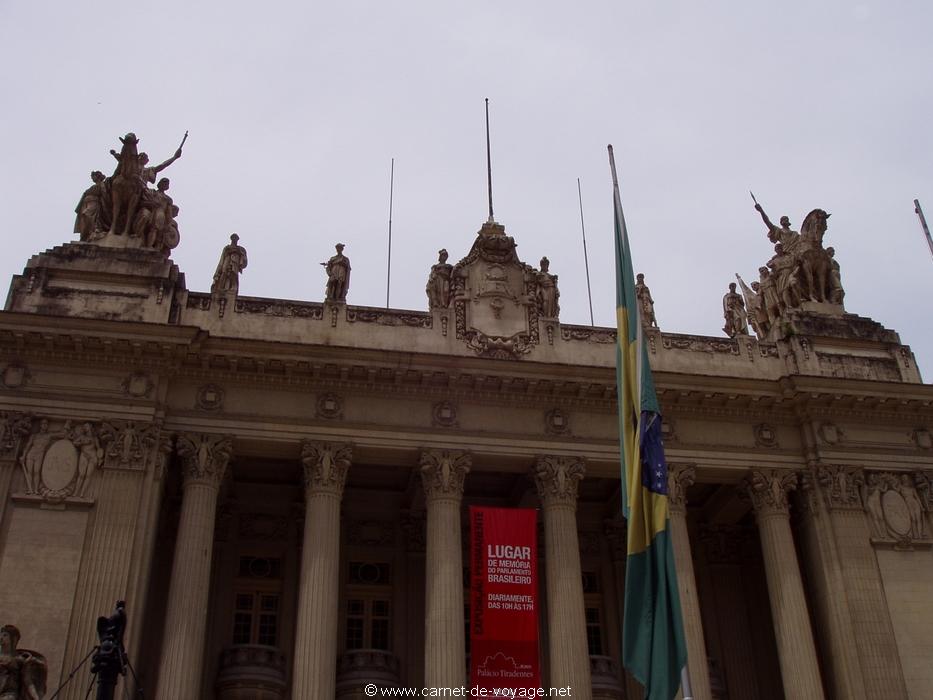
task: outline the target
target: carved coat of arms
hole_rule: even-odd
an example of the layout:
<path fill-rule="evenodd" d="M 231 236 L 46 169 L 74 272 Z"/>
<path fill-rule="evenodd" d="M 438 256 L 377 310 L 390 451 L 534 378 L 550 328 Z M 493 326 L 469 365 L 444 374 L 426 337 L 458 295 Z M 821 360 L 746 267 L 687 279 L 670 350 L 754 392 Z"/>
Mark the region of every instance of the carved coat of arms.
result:
<path fill-rule="evenodd" d="M 535 300 L 536 280 L 533 269 L 518 259 L 514 239 L 505 235 L 504 226 L 490 221 L 483 225 L 468 255 L 453 268 L 451 285 L 457 336 L 479 355 L 504 359 L 517 358 L 528 352 L 539 342 L 537 306 Z"/>

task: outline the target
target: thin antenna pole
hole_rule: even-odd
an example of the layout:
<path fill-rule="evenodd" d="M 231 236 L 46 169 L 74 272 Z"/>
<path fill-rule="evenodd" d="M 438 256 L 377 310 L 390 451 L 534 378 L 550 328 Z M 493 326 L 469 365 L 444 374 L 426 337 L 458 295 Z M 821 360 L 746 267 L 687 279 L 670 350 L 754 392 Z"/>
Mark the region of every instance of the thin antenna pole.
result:
<path fill-rule="evenodd" d="M 914 201 L 915 211 L 919 218 L 932 255 L 933 255 L 933 238 L 928 227 L 921 207 L 919 202 L 916 198 Z"/>
<path fill-rule="evenodd" d="M 491 160 L 490 133 L 489 122 L 489 99 L 485 97 L 486 129 L 487 162 L 488 196 L 489 212 L 489 221 L 494 222 L 493 208 L 492 187 Z"/>
<path fill-rule="evenodd" d="M 594 320 L 589 269 L 588 264 L 588 259 L 585 235 L 585 229 L 583 208 L 582 199 L 582 192 L 580 178 L 577 178 L 578 190 L 578 195 L 580 211 L 581 226 L 586 275 L 589 304 L 589 308 L 591 320 L 591 326 L 595 326 Z"/>
<path fill-rule="evenodd" d="M 391 266 L 392 225 L 393 198 L 394 188 L 394 158 L 392 158 L 390 168 L 390 197 L 389 208 L 388 231 L 388 245 L 387 268 L 386 306 L 389 309 L 390 274 Z"/>

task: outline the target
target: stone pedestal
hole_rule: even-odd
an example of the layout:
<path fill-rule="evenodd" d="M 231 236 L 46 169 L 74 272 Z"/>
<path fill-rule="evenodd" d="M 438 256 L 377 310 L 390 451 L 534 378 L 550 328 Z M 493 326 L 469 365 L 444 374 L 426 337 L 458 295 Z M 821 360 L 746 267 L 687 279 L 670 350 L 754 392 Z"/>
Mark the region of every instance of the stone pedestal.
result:
<path fill-rule="evenodd" d="M 178 437 L 177 448 L 184 470 L 184 490 L 167 606 L 165 628 L 158 681 L 157 700 L 173 700 L 198 697 L 201 687 L 215 518 L 220 485 L 225 475 L 232 448 L 230 437 L 193 434 L 183 434 Z"/>
<path fill-rule="evenodd" d="M 298 604 L 292 696 L 296 698 L 334 698 L 336 690 L 339 578 L 340 505 L 352 454 L 352 445 L 306 441 L 302 448 L 306 505 Z"/>
<path fill-rule="evenodd" d="M 590 663 L 586 638 L 586 626 L 579 547 L 576 519 L 576 505 L 578 485 L 585 473 L 584 461 L 580 458 L 545 456 L 539 458 L 532 472 L 543 508 L 545 535 L 545 557 L 549 636 L 550 687 L 571 687 L 574 698 L 592 699 Z"/>
<path fill-rule="evenodd" d="M 756 513 L 766 574 L 785 697 L 789 700 L 818 700 L 824 697 L 820 673 L 801 576 L 790 526 L 787 493 L 796 486 L 797 476 L 793 472 L 778 470 L 756 470 L 751 472 L 744 483 L 744 492 L 751 501 Z"/>
<path fill-rule="evenodd" d="M 427 513 L 426 517 L 425 666 L 424 685 L 430 688 L 453 688 L 465 685 L 465 647 L 463 609 L 464 602 L 463 583 L 461 525 L 461 506 L 465 476 L 470 471 L 471 459 L 467 453 L 450 450 L 427 450 L 421 454 L 420 469 L 425 495 Z"/>

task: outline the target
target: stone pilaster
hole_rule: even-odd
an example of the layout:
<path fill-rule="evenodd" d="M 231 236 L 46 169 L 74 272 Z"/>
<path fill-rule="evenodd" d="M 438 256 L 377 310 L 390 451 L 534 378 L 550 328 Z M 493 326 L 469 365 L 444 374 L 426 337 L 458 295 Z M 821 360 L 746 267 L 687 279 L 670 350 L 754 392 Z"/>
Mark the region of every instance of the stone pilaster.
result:
<path fill-rule="evenodd" d="M 305 441 L 302 446 L 301 459 L 304 471 L 305 513 L 296 633 L 292 696 L 296 698 L 331 698 L 335 696 L 338 628 L 340 515 L 340 505 L 348 471 L 352 460 L 352 446 L 348 444 Z"/>
<path fill-rule="evenodd" d="M 744 492 L 751 501 L 756 514 L 766 574 L 785 697 L 789 700 L 817 700 L 824 697 L 817 656 L 789 519 L 788 492 L 796 487 L 797 475 L 793 472 L 772 469 L 752 471 L 744 482 Z"/>
<path fill-rule="evenodd" d="M 134 620 L 141 621 L 144 610 L 142 603 L 131 596 L 137 592 L 132 585 L 131 574 L 135 562 L 147 555 L 140 543 L 143 527 L 139 519 L 140 504 L 148 477 L 162 465 L 160 431 L 156 425 L 121 422 L 103 424 L 96 431 L 103 445 L 104 454 L 101 467 L 89 489 L 91 498 L 95 501 L 94 512 L 89 538 L 80 567 L 63 666 L 66 673 L 78 665 L 88 652 L 97 644 L 96 621 L 100 615 L 109 615 L 116 600 L 125 600 Z M 86 690 L 78 684 L 70 684 L 61 693 L 62 700 L 82 700 Z M 137 658 L 134 642 L 138 637 L 128 638 L 127 650 L 132 660 Z"/>
<path fill-rule="evenodd" d="M 177 451 L 181 459 L 183 472 L 183 495 L 166 614 L 165 628 L 158 681 L 157 700 L 173 700 L 198 697 L 201 686 L 213 543 L 213 534 L 219 489 L 226 472 L 232 450 L 232 439 L 227 436 L 196 434 L 180 434 L 177 440 Z"/>
<path fill-rule="evenodd" d="M 463 621 L 463 583 L 461 529 L 461 505 L 465 478 L 471 467 L 471 457 L 466 452 L 433 449 L 421 452 L 420 469 L 426 502 L 426 534 L 425 653 L 424 683 L 426 687 L 459 687 L 465 684 L 465 645 Z"/>
<path fill-rule="evenodd" d="M 830 474 L 825 468 L 814 468 L 802 473 L 801 484 L 803 493 L 800 531 L 804 542 L 802 564 L 807 569 L 812 593 L 811 602 L 816 624 L 817 640 L 821 647 L 828 692 L 834 697 L 865 700 L 868 696 L 862 676 L 853 622 L 852 609 L 846 596 L 839 593 L 847 588 L 842 551 L 833 530 L 838 521 L 832 511 L 837 508 L 851 509 L 852 498 L 859 502 L 858 487 L 865 477 L 857 473 Z M 829 493 L 824 492 L 825 486 L 831 486 Z M 846 484 L 855 488 L 854 493 Z"/>
<path fill-rule="evenodd" d="M 694 700 L 712 700 L 706 648 L 686 517 L 686 492 L 688 487 L 694 483 L 696 470 L 693 465 L 670 465 L 668 477 L 668 498 L 672 540 L 688 655 L 687 660 Z"/>
<path fill-rule="evenodd" d="M 586 473 L 582 458 L 550 456 L 543 456 L 538 458 L 532 473 L 542 505 L 545 531 L 545 558 L 549 637 L 550 687 L 572 687 L 573 698 L 592 699 L 589 656 L 585 633 L 586 626 L 576 514 L 578 485 Z"/>
<path fill-rule="evenodd" d="M 20 450 L 31 431 L 32 419 L 31 415 L 15 412 L 0 411 L 0 522 L 2 522 L 9 496 L 12 481 L 17 467 Z"/>

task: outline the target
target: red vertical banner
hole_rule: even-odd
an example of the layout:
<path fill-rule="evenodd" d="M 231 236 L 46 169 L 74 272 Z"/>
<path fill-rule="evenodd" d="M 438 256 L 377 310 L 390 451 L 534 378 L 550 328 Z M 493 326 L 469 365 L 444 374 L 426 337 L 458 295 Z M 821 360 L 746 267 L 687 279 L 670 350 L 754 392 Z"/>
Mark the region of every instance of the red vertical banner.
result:
<path fill-rule="evenodd" d="M 470 560 L 471 592 L 470 596 L 471 686 L 491 690 L 502 688 L 514 689 L 540 686 L 538 631 L 538 604 L 536 511 L 532 509 L 509 509 L 470 506 L 471 539 Z"/>

